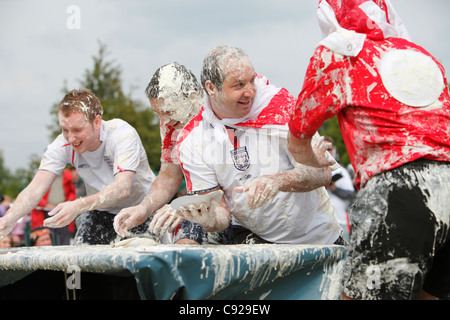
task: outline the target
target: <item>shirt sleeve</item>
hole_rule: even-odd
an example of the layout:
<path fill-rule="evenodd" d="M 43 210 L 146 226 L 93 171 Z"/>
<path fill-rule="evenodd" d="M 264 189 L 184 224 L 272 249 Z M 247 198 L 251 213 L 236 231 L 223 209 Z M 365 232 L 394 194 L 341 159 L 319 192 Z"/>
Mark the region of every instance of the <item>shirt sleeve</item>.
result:
<path fill-rule="evenodd" d="M 319 47 L 311 59 L 306 74 L 303 87 L 300 93 L 289 124 L 290 132 L 296 137 L 300 139 L 311 138 L 319 129 L 324 121 L 336 115 L 349 99 L 348 94 L 351 95 L 351 91 L 347 89 L 348 83 L 348 58 L 337 55 L 324 47 Z"/>
<path fill-rule="evenodd" d="M 135 129 L 128 125 L 121 130 L 115 132 L 115 136 L 113 139 L 115 142 L 114 171 L 114 175 L 120 172 L 127 171 L 132 171 L 136 172 L 143 156 L 143 148 L 142 143 L 138 134 Z"/>
<path fill-rule="evenodd" d="M 59 135 L 47 148 L 42 157 L 40 163 L 39 170 L 44 170 L 49 171 L 57 175 L 62 175 L 63 171 L 67 164 L 71 163 L 71 157 L 72 149 L 65 140 L 62 135 Z"/>

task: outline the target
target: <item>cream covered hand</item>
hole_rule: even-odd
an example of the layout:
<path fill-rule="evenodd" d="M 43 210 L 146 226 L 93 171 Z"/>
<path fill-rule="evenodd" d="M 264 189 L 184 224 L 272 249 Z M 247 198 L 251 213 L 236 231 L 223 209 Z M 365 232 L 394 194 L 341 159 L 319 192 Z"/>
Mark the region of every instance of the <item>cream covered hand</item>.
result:
<path fill-rule="evenodd" d="M 230 215 L 228 210 L 218 205 L 217 201 L 212 201 L 208 204 L 204 203 L 197 204 L 193 204 L 186 206 L 180 207 L 179 214 L 187 220 L 197 223 L 203 227 L 207 232 L 213 232 L 220 231 L 225 229 L 229 226 L 230 220 Z"/>
<path fill-rule="evenodd" d="M 176 210 L 169 205 L 165 205 L 155 213 L 149 226 L 149 230 L 154 234 L 162 238 L 166 231 L 171 232 L 180 224 L 185 220 L 182 217 L 178 215 Z"/>
<path fill-rule="evenodd" d="M 56 228 L 60 228 L 65 226 L 69 224 L 80 214 L 78 202 L 77 200 L 73 201 L 69 201 L 58 204 L 53 210 L 48 213 L 50 217 L 44 220 L 43 224 L 45 227 Z"/>
<path fill-rule="evenodd" d="M 3 216 L 5 217 L 0 218 L 0 239 L 1 239 L 5 236 L 9 235 L 13 229 L 17 220 L 11 218 L 11 216 L 7 215 Z"/>
<path fill-rule="evenodd" d="M 237 187 L 233 190 L 239 193 L 247 193 L 247 204 L 250 209 L 255 209 L 260 207 L 268 201 L 276 196 L 276 195 L 280 190 L 280 183 L 279 179 L 274 178 L 270 176 L 266 176 L 264 177 L 257 178 L 253 180 L 253 181 L 246 185 L 241 187 Z"/>
<path fill-rule="evenodd" d="M 336 162 L 327 151 L 331 148 L 331 143 L 325 142 L 323 137 L 319 138 L 315 137 L 311 139 L 298 139 L 289 132 L 288 141 L 288 148 L 291 153 L 293 157 L 298 163 L 309 166 L 319 168 L 323 168 L 333 166 Z"/>
<path fill-rule="evenodd" d="M 148 217 L 147 209 L 141 205 L 136 206 L 123 209 L 115 216 L 113 225 L 115 230 L 120 236 L 125 237 L 130 235 L 129 230 L 145 222 Z"/>
<path fill-rule="evenodd" d="M 332 157 L 328 151 L 332 148 L 332 144 L 330 142 L 326 142 L 324 137 L 317 138 L 317 136 L 316 136 L 312 139 L 311 143 L 313 151 L 316 156 L 317 162 L 318 165 L 315 167 L 324 167 L 333 166 L 336 162 Z"/>

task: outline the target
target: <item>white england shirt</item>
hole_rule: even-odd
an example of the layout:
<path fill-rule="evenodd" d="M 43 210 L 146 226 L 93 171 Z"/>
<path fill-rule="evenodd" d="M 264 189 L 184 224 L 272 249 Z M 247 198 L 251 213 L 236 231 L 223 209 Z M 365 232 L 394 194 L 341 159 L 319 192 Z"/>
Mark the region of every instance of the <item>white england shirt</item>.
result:
<path fill-rule="evenodd" d="M 252 210 L 247 206 L 245 193 L 236 193 L 233 188 L 247 184 L 258 177 L 292 169 L 295 163 L 287 148 L 288 125 L 267 125 L 260 127 L 228 126 L 234 129 L 224 133 L 224 127 L 213 120 L 206 121 L 214 116 L 208 110 L 209 106 L 205 105 L 201 112 L 187 125 L 182 133 L 178 142 L 178 150 L 179 158 L 186 180 L 187 189 L 189 193 L 203 193 L 220 187 L 224 192 L 227 203 L 232 215 L 232 224 L 241 225 L 268 241 L 278 243 L 332 244 L 338 239 L 341 229 L 334 219 L 333 210 L 327 193 L 324 187 L 308 192 L 280 192 L 260 208 Z"/>
<path fill-rule="evenodd" d="M 91 152 L 87 151 L 81 154 L 74 152 L 73 148 L 61 134 L 48 146 L 42 158 L 39 169 L 49 171 L 58 175 L 62 174 L 64 168 L 69 164 L 73 165 L 84 182 L 86 186 L 87 195 L 91 195 L 97 193 L 114 181 L 114 175 L 123 171 L 132 171 L 136 173 L 133 179 L 132 186 L 132 191 L 130 197 L 124 200 L 114 207 L 107 208 L 102 210 L 116 215 L 121 209 L 139 204 L 148 192 L 155 177 L 149 166 L 146 154 L 139 136 L 136 130 L 125 121 L 117 119 L 102 122 L 100 133 L 101 146 L 96 150 Z"/>

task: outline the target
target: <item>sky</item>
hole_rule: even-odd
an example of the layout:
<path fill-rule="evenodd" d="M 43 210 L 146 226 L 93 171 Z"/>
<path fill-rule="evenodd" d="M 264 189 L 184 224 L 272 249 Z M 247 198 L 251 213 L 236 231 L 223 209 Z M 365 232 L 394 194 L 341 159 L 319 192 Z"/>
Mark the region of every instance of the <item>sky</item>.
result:
<path fill-rule="evenodd" d="M 228 45 L 242 48 L 251 58 L 258 73 L 265 76 L 276 86 L 285 87 L 296 97 L 300 92 L 305 72 L 311 56 L 321 39 L 321 35 L 316 16 L 317 0 L 121 0 L 0 0 L 0 108 L 1 112 L 0 137 L 0 147 L 5 167 L 13 171 L 19 168 L 28 168 L 32 153 L 40 157 L 50 142 L 50 132 L 47 127 L 51 122 L 50 107 L 63 98 L 62 90 L 66 82 L 68 89 L 77 89 L 85 71 L 93 66 L 92 56 L 97 55 L 100 42 L 106 45 L 109 53 L 108 58 L 122 68 L 123 89 L 135 99 L 148 104 L 144 91 L 155 70 L 162 65 L 176 61 L 185 65 L 199 77 L 203 57 L 216 45 Z M 390 0 L 407 28 L 413 41 L 423 46 L 441 62 L 450 71 L 450 19 L 446 18 L 450 10 L 450 0 Z"/>

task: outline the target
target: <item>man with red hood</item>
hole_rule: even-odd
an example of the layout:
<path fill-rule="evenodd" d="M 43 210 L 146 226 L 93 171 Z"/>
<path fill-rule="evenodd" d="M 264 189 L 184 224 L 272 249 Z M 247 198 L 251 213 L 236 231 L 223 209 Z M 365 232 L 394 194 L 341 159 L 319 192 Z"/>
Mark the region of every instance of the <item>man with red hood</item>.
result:
<path fill-rule="evenodd" d="M 348 254 L 343 297 L 358 299 L 392 299 L 445 298 L 450 295 L 450 246 L 449 241 L 450 193 L 450 99 L 445 71 L 441 64 L 426 50 L 410 41 L 407 31 L 388 0 L 320 0 L 318 11 L 319 21 L 324 37 L 311 60 L 300 95 L 290 120 L 289 149 L 297 162 L 312 166 L 321 167 L 329 165 L 329 160 L 324 156 L 327 146 L 322 142 L 312 145 L 311 138 L 325 120 L 336 115 L 356 175 L 355 184 L 360 190 L 349 214 L 353 234 Z"/>

